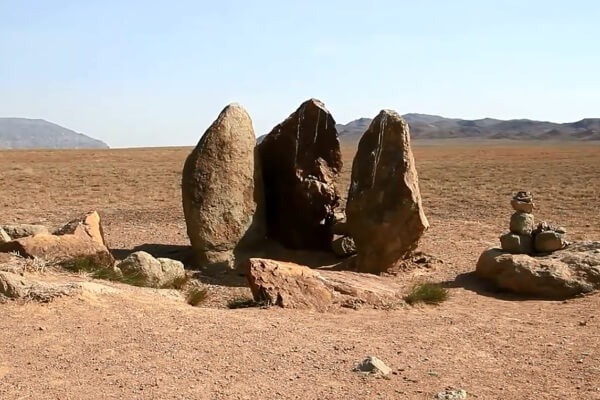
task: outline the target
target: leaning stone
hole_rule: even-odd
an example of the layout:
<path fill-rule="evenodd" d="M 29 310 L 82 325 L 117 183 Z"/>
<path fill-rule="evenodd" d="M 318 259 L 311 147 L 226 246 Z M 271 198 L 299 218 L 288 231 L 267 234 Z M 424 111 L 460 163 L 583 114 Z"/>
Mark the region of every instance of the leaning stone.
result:
<path fill-rule="evenodd" d="M 510 225 L 510 231 L 515 234 L 520 235 L 531 235 L 534 229 L 534 218 L 533 214 L 522 212 L 516 212 L 511 216 Z"/>
<path fill-rule="evenodd" d="M 10 236 L 8 235 L 4 229 L 0 227 L 0 243 L 3 243 L 8 242 L 12 240 Z"/>
<path fill-rule="evenodd" d="M 341 236 L 333 240 L 331 246 L 332 250 L 337 256 L 342 257 L 347 257 L 356 254 L 356 247 L 354 241 L 351 237 L 347 236 Z"/>
<path fill-rule="evenodd" d="M 535 233 L 534 244 L 535 251 L 540 253 L 551 252 L 564 249 L 569 244 L 564 238 L 564 234 L 554 231 L 544 231 L 536 234 Z"/>
<path fill-rule="evenodd" d="M 475 274 L 480 277 L 494 282 L 497 287 L 519 294 L 559 299 L 572 297 L 582 293 L 586 293 L 600 288 L 600 242 L 576 242 L 560 252 L 555 252 L 548 255 L 534 257 L 522 254 L 510 254 L 498 249 L 489 249 L 483 252 L 477 263 Z"/>
<path fill-rule="evenodd" d="M 517 200 L 513 199 L 512 201 L 511 199 L 511 205 L 515 211 L 527 213 L 532 213 L 535 207 L 534 203 L 528 202 L 524 202 Z"/>
<path fill-rule="evenodd" d="M 5 243 L 0 243 L 0 252 L 17 252 L 21 257 L 34 258 L 38 258 L 50 261 L 61 262 L 83 257 L 91 257 L 98 262 L 107 265 L 112 265 L 113 258 L 107 247 L 89 238 L 71 234 L 62 235 L 40 234 L 21 238 Z"/>
<path fill-rule="evenodd" d="M 53 233 L 56 235 L 62 235 L 71 234 L 88 238 L 102 245 L 106 246 L 100 216 L 95 210 L 84 215 L 70 221 L 64 226 Z"/>
<path fill-rule="evenodd" d="M 364 360 L 356 366 L 355 370 L 361 372 L 365 372 L 375 374 L 381 374 L 382 376 L 386 376 L 390 374 L 392 370 L 381 360 L 373 356 L 369 356 Z"/>
<path fill-rule="evenodd" d="M 311 99 L 301 104 L 299 108 L 270 132 L 257 147 L 262 171 L 265 197 L 267 230 L 268 236 L 287 247 L 295 249 L 328 250 L 333 236 L 331 227 L 340 198 L 335 182 L 342 167 L 342 157 L 334 119 L 323 103 L 315 99 Z"/>
<path fill-rule="evenodd" d="M 3 225 L 2 228 L 13 240 L 21 238 L 35 235 L 40 234 L 49 234 L 48 228 L 42 225 L 26 224 L 10 224 L 8 225 Z"/>
<path fill-rule="evenodd" d="M 533 248 L 532 237 L 529 235 L 519 235 L 512 233 L 506 233 L 500 237 L 500 241 L 502 249 L 508 252 L 515 254 L 528 254 L 532 253 Z"/>
<path fill-rule="evenodd" d="M 255 136 L 250 117 L 244 108 L 237 104 L 229 104 L 221 113 L 204 134 L 197 145 L 185 161 L 182 177 L 182 200 L 188 235 L 197 261 L 203 266 L 219 264 L 234 268 L 234 252 L 245 240 L 250 241 L 255 240 L 254 235 L 259 236 L 258 230 L 252 230 L 261 224 L 253 219 L 257 206 L 255 196 L 254 158 Z"/>
<path fill-rule="evenodd" d="M 396 266 L 416 248 L 421 237 L 428 228 L 429 224 L 423 210 L 416 168 L 410 144 L 409 126 L 397 112 L 383 109 L 372 122 L 360 140 L 357 152 L 353 162 L 351 180 L 346 210 L 349 229 L 358 250 L 357 267 L 360 272 L 380 273 Z"/>

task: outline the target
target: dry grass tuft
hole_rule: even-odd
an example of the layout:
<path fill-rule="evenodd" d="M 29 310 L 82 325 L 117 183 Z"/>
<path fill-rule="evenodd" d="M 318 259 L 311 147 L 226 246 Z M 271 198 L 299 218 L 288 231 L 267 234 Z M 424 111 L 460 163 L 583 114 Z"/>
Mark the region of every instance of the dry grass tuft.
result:
<path fill-rule="evenodd" d="M 440 285 L 431 283 L 422 283 L 424 284 L 419 284 L 413 287 L 411 291 L 404 299 L 408 304 L 413 305 L 419 303 L 437 305 L 448 299 L 448 290 Z"/>
<path fill-rule="evenodd" d="M 187 293 L 186 298 L 186 302 L 190 305 L 195 307 L 203 303 L 208 299 L 209 295 L 207 288 L 192 287 Z"/>

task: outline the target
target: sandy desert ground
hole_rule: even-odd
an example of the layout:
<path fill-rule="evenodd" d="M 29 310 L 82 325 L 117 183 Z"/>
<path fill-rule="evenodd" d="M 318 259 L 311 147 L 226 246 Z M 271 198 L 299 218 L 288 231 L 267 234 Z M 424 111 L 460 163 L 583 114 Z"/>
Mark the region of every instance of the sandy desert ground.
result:
<path fill-rule="evenodd" d="M 519 190 L 533 191 L 538 207 L 535 216 L 567 227 L 571 239 L 600 239 L 600 145 L 564 144 L 559 145 L 445 142 L 413 143 L 424 204 L 431 225 L 420 248 L 445 262 L 432 269 L 397 277 L 408 285 L 418 281 L 442 282 L 450 289 L 450 298 L 440 306 L 408 306 L 390 310 L 341 310 L 329 313 L 255 308 L 228 310 L 225 299 L 250 293 L 236 281 L 210 281 L 213 298 L 197 308 L 135 287 L 124 294 L 59 299 L 49 304 L 7 302 L 0 305 L 0 399 L 429 399 L 445 388 L 464 388 L 474 399 L 600 399 L 600 293 L 566 301 L 547 301 L 524 299 L 495 291 L 470 275 L 481 250 L 496 244 L 498 236 L 508 228 L 510 193 Z M 107 242 L 119 258 L 140 247 L 158 255 L 180 255 L 186 251 L 187 240 L 180 202 L 180 172 L 189 148 L 70 151 L 0 151 L 0 222 L 39 222 L 54 227 L 85 211 L 96 209 L 102 214 Z M 377 355 L 395 371 L 387 380 L 351 371 L 367 355 Z M 354 146 L 344 146 L 345 170 L 340 185 L 347 187 Z"/>

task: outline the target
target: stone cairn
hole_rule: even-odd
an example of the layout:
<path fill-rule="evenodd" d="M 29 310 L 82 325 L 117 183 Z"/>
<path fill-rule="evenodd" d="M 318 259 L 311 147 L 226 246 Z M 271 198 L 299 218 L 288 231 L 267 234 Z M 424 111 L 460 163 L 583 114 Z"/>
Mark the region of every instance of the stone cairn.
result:
<path fill-rule="evenodd" d="M 547 253 L 563 249 L 569 244 L 565 239 L 566 231 L 563 227 L 556 227 L 544 221 L 535 225 L 535 220 L 533 214 L 533 210 L 535 206 L 531 192 L 520 191 L 514 195 L 511 201 L 511 206 L 515 211 L 512 215 L 510 221 L 510 231 L 500 237 L 501 246 L 504 251 L 515 254 Z"/>

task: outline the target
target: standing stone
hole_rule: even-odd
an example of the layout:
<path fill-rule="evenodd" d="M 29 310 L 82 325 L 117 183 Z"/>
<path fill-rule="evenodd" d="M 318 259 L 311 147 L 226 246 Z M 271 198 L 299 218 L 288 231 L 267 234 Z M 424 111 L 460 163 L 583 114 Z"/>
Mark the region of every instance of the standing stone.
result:
<path fill-rule="evenodd" d="M 234 263 L 234 250 L 238 249 L 243 239 L 247 239 L 251 234 L 250 228 L 256 208 L 255 194 L 254 163 L 255 136 L 251 120 L 245 109 L 237 104 L 229 104 L 204 134 L 195 148 L 186 159 L 182 176 L 182 200 L 188 235 L 199 265 L 224 265 L 231 268 Z"/>
<path fill-rule="evenodd" d="M 305 102 L 292 114 L 269 133 L 258 146 L 258 151 L 262 172 L 265 196 L 267 232 L 269 237 L 290 248 L 303 249 L 328 250 L 332 239 L 331 227 L 335 210 L 339 203 L 339 195 L 334 182 L 342 167 L 342 159 L 334 119 L 322 102 L 312 99 Z"/>
<path fill-rule="evenodd" d="M 346 210 L 348 227 L 357 247 L 357 266 L 359 271 L 375 273 L 383 272 L 395 266 L 416 248 L 419 240 L 430 225 L 423 211 L 415 164 L 410 145 L 409 127 L 399 114 L 390 110 L 383 110 L 372 122 L 360 140 L 352 168 L 351 183 Z"/>

